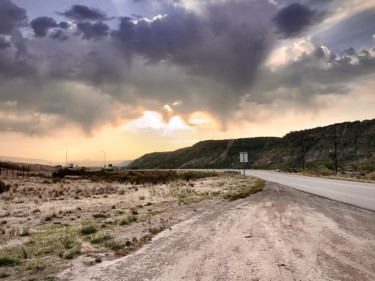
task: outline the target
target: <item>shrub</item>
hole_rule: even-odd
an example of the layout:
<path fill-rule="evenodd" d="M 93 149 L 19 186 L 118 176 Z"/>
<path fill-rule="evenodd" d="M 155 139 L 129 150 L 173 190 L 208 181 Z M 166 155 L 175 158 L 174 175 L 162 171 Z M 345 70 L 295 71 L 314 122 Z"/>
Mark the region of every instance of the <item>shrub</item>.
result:
<path fill-rule="evenodd" d="M 94 216 L 92 217 L 97 218 L 108 218 L 108 215 L 104 213 L 97 213 L 92 215 Z"/>
<path fill-rule="evenodd" d="M 112 239 L 112 236 L 111 236 L 107 234 L 105 235 L 103 235 L 95 237 L 89 241 L 93 244 L 100 244 L 104 242 Z"/>
<path fill-rule="evenodd" d="M 10 276 L 11 275 L 5 272 L 0 272 L 0 278 L 5 278 Z"/>
<path fill-rule="evenodd" d="M 117 251 L 122 249 L 123 247 L 124 246 L 120 243 L 116 241 L 108 241 L 110 242 L 106 242 L 105 245 L 108 248 L 114 251 Z"/>
<path fill-rule="evenodd" d="M 73 259 L 81 254 L 81 252 L 79 248 L 77 247 L 75 248 L 74 248 L 65 254 L 64 257 L 66 259 Z"/>
<path fill-rule="evenodd" d="M 97 228 L 93 225 L 89 225 L 82 227 L 80 231 L 81 234 L 84 235 L 88 235 L 93 234 L 97 232 Z"/>
<path fill-rule="evenodd" d="M 0 257 L 0 267 L 4 267 L 15 266 L 19 264 L 21 263 L 17 260 L 13 258 L 5 257 Z"/>
<path fill-rule="evenodd" d="M 263 180 L 259 180 L 253 185 L 244 185 L 236 187 L 235 189 L 228 192 L 223 195 L 224 199 L 226 199 L 230 201 L 233 201 L 238 199 L 245 198 L 252 194 L 256 193 L 260 191 L 264 188 L 265 183 Z"/>
<path fill-rule="evenodd" d="M 70 236 L 69 235 L 65 235 L 65 236 L 60 239 L 60 240 L 62 244 L 65 249 L 72 249 L 74 247 L 75 243 L 74 239 Z"/>
<path fill-rule="evenodd" d="M 129 215 L 124 219 L 119 222 L 119 224 L 120 226 L 127 225 L 133 222 L 136 222 L 137 221 L 137 217 L 134 215 Z"/>
<path fill-rule="evenodd" d="M 43 263 L 35 261 L 35 262 L 30 263 L 25 266 L 26 270 L 35 271 L 44 271 L 42 270 L 46 269 L 46 265 Z"/>
<path fill-rule="evenodd" d="M 52 214 L 48 215 L 45 217 L 45 221 L 50 221 L 55 218 L 57 218 L 57 215 L 53 212 Z"/>
<path fill-rule="evenodd" d="M 11 185 L 4 183 L 1 179 L 0 181 L 0 194 L 6 192 L 10 190 L 11 186 Z"/>

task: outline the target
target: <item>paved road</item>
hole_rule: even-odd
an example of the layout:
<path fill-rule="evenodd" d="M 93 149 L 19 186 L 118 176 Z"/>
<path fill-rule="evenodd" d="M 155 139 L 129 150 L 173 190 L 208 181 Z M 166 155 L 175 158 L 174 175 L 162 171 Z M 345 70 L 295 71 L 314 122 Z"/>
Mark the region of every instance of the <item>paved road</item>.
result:
<path fill-rule="evenodd" d="M 354 205 L 363 208 L 375 211 L 375 184 L 355 182 L 336 180 L 318 178 L 280 173 L 281 172 L 258 170 L 246 170 L 246 175 L 258 177 L 270 182 L 273 182 L 292 187 L 296 189 L 321 196 L 338 201 Z"/>

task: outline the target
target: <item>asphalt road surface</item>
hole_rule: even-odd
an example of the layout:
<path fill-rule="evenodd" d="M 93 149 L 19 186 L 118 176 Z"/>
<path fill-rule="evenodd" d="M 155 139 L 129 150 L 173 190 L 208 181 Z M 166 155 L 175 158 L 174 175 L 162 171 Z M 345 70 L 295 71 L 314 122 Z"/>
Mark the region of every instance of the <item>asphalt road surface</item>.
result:
<path fill-rule="evenodd" d="M 274 171 L 256 170 L 246 170 L 246 175 L 258 177 L 267 181 L 284 185 L 313 194 L 321 196 L 341 202 L 347 203 L 356 206 L 370 210 L 375 211 L 375 184 L 339 180 L 335 180 L 311 177 L 296 175 L 282 173 Z"/>

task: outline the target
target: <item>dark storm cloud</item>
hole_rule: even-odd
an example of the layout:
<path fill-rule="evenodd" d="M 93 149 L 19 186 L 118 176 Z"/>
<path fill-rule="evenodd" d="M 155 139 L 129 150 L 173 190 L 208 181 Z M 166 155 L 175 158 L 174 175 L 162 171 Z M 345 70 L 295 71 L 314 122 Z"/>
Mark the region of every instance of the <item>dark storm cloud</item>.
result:
<path fill-rule="evenodd" d="M 106 36 L 109 34 L 110 29 L 108 25 L 102 22 L 96 22 L 93 24 L 89 22 L 81 22 L 77 24 L 77 30 L 79 31 L 83 34 L 83 38 L 85 39 L 89 39 L 94 38 Z"/>
<path fill-rule="evenodd" d="M 64 41 L 68 39 L 68 37 L 62 30 L 58 29 L 59 30 L 54 30 L 52 33 L 51 31 L 50 38 L 61 41 Z"/>
<path fill-rule="evenodd" d="M 207 111 L 224 121 L 233 117 L 242 99 L 252 92 L 251 102 L 256 103 L 275 103 L 280 97 L 272 93 L 283 87 L 297 92 L 306 106 L 315 95 L 335 93 L 346 94 L 350 89 L 343 86 L 344 80 L 353 81 L 357 78 L 374 72 L 374 52 L 367 50 L 355 50 L 327 55 L 326 50 L 317 48 L 316 52 L 305 56 L 296 61 L 292 61 L 273 72 L 261 67 L 277 39 L 274 30 L 276 24 L 284 38 L 300 34 L 314 24 L 322 13 L 309 8 L 308 3 L 294 8 L 302 13 L 294 13 L 291 4 L 278 11 L 278 6 L 263 0 L 250 1 L 205 1 L 199 13 L 185 9 L 180 6 L 166 5 L 161 17 L 151 21 L 146 19 L 125 17 L 119 18 L 118 27 L 111 24 L 112 30 L 104 21 L 109 18 L 103 12 L 77 4 L 63 14 L 75 23 L 45 21 L 34 29 L 35 33 L 46 37 L 42 40 L 32 36 L 24 38 L 17 28 L 12 27 L 10 47 L 0 50 L 0 103 L 16 102 L 18 111 L 26 116 L 38 113 L 56 117 L 59 124 L 71 123 L 78 124 L 87 132 L 91 132 L 99 124 L 112 121 L 118 117 L 111 108 L 116 103 L 132 108 L 140 107 L 155 111 L 165 104 L 178 100 L 183 102 L 179 108 L 183 114 L 198 111 Z M 46 133 L 43 119 L 33 119 L 38 125 L 30 132 L 25 127 L 30 123 L 14 123 L 11 128 L 33 134 L 39 130 L 41 134 Z M 289 13 L 292 17 L 295 27 L 288 23 L 284 16 Z M 15 21 L 14 27 L 18 26 L 20 21 Z M 302 19 L 301 14 L 308 18 Z"/>
<path fill-rule="evenodd" d="M 11 46 L 10 42 L 5 39 L 6 38 L 0 37 L 0 49 L 3 49 L 11 47 Z"/>
<path fill-rule="evenodd" d="M 58 26 L 63 29 L 68 29 L 70 26 L 71 25 L 67 22 L 63 22 L 65 21 L 61 22 L 60 22 Z"/>
<path fill-rule="evenodd" d="M 249 2 L 223 3 L 208 6 L 203 17 L 182 9 L 169 10 L 168 16 L 149 22 L 143 19 L 136 24 L 130 18 L 122 18 L 119 29 L 111 33 L 120 44 L 125 54 L 139 54 L 151 63 L 158 63 L 164 60 L 185 68 L 189 74 L 207 78 L 226 83 L 232 88 L 241 89 L 251 85 L 257 68 L 268 53 L 273 43 L 269 22 L 276 8 L 270 4 L 262 1 Z M 254 9 L 259 13 L 248 16 Z"/>
<path fill-rule="evenodd" d="M 323 15 L 316 11 L 309 8 L 309 7 L 299 3 L 295 3 L 281 9 L 276 15 L 273 19 L 279 33 L 284 37 L 292 37 L 300 35 L 304 31 L 321 20 Z"/>
<path fill-rule="evenodd" d="M 73 5 L 70 9 L 65 11 L 57 14 L 62 15 L 70 19 L 79 21 L 82 20 L 90 20 L 95 21 L 102 20 L 100 21 L 108 20 L 107 16 L 104 12 L 97 9 L 88 7 L 83 5 Z"/>
<path fill-rule="evenodd" d="M 38 17 L 30 22 L 30 25 L 34 32 L 34 35 L 37 37 L 44 37 L 47 35 L 48 31 L 50 28 L 54 28 L 58 26 L 56 22 L 53 18 L 47 17 Z"/>
<path fill-rule="evenodd" d="M 300 59 L 279 67 L 276 71 L 272 71 L 266 68 L 261 73 L 257 84 L 253 90 L 254 93 L 260 92 L 264 94 L 253 97 L 253 102 L 258 100 L 268 103 L 273 103 L 278 99 L 274 92 L 280 89 L 285 89 L 291 94 L 290 98 L 299 99 L 301 105 L 309 106 L 316 95 L 335 94 L 345 95 L 351 91 L 348 81 L 354 82 L 358 79 L 375 73 L 375 52 L 370 52 L 367 50 L 360 51 L 350 48 L 349 51 L 344 51 L 340 53 L 330 53 L 318 46 L 316 51 L 309 55 L 304 56 Z"/>
<path fill-rule="evenodd" d="M 9 35 L 13 34 L 12 33 L 14 28 L 19 27 L 17 26 L 25 25 L 27 21 L 27 18 L 26 11 L 23 9 L 14 4 L 9 0 L 1 0 L 0 3 L 0 34 Z"/>

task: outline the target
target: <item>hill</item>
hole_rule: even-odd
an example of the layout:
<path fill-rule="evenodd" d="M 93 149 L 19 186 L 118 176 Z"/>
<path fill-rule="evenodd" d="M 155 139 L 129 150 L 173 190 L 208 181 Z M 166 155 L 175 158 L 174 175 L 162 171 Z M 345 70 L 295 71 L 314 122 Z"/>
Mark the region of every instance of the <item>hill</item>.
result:
<path fill-rule="evenodd" d="M 318 169 L 336 170 L 336 161 L 338 169 L 359 171 L 366 170 L 371 172 L 375 170 L 375 119 L 370 120 L 341 123 L 299 131 L 291 132 L 281 138 L 275 137 L 262 137 L 220 140 L 210 140 L 198 142 L 193 146 L 169 152 L 158 152 L 147 154 L 133 161 L 127 168 L 133 169 L 206 168 L 240 168 L 244 166 L 239 163 L 239 152 L 247 151 L 249 155 L 249 162 L 246 168 L 273 169 L 292 169 L 305 168 L 313 170 Z"/>

